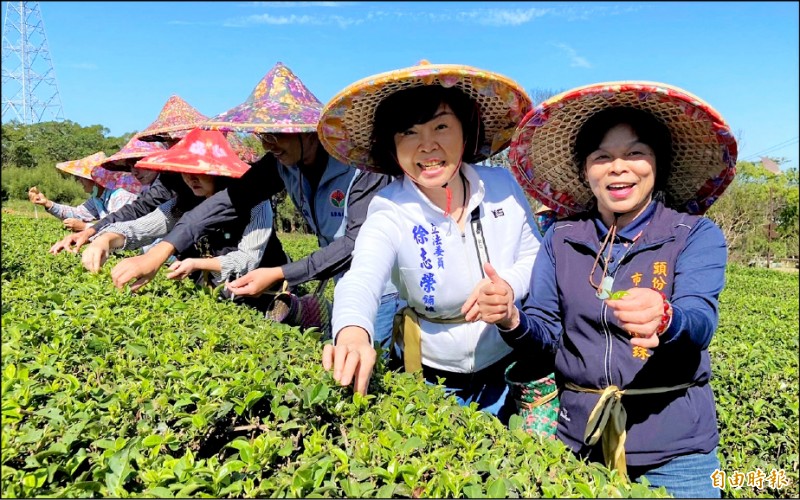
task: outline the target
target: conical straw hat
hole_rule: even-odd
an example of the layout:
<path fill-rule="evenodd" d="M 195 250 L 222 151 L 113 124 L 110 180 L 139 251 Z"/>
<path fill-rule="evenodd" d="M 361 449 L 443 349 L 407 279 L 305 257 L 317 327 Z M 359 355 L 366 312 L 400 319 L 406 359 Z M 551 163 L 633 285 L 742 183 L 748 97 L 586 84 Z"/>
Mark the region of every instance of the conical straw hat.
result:
<path fill-rule="evenodd" d="M 141 168 L 162 171 L 203 175 L 223 176 L 235 178 L 239 178 L 250 168 L 248 164 L 239 159 L 221 132 L 198 129 L 194 129 L 167 151 L 148 156 L 136 163 L 136 168 Z"/>
<path fill-rule="evenodd" d="M 203 126 L 207 128 L 258 133 L 299 133 L 316 132 L 320 114 L 323 105 L 292 71 L 279 61 L 259 82 L 245 102 L 209 120 Z"/>
<path fill-rule="evenodd" d="M 209 118 L 199 112 L 179 96 L 173 95 L 168 100 L 163 107 L 156 120 L 145 129 L 138 134 L 138 139 L 146 142 L 157 141 L 174 140 L 182 138 L 191 130 L 199 126 Z"/>
<path fill-rule="evenodd" d="M 384 99 L 400 90 L 427 85 L 440 85 L 444 87 L 457 87 L 478 104 L 485 133 L 484 143 L 478 145 L 477 162 L 503 150 L 509 144 L 516 125 L 531 107 L 531 101 L 524 89 L 514 81 L 500 74 L 464 65 L 448 64 L 432 64 L 422 60 L 418 65 L 375 75 L 360 80 L 348 86 L 331 99 L 324 107 L 318 128 L 320 141 L 328 152 L 342 162 L 366 170 L 380 172 L 379 167 L 375 165 L 370 153 L 376 108 Z"/>
<path fill-rule="evenodd" d="M 662 83 L 641 81 L 621 81 L 592 84 L 563 92 L 538 105 L 526 115 L 517 128 L 510 149 L 512 170 L 522 187 L 536 200 L 550 207 L 560 215 L 570 215 L 588 209 L 594 197 L 589 187 L 579 177 L 574 152 L 577 135 L 588 119 L 599 111 L 613 107 L 630 107 L 650 112 L 671 130 L 673 154 L 672 169 L 666 189 L 674 204 L 674 209 L 692 214 L 703 214 L 725 190 L 736 174 L 737 144 L 729 126 L 718 112 L 703 100 L 682 89 Z"/>
<path fill-rule="evenodd" d="M 101 165 L 105 169 L 113 171 L 129 171 L 135 164 L 140 159 L 155 153 L 166 151 L 168 148 L 163 144 L 159 142 L 149 142 L 141 141 L 138 136 L 134 136 L 118 152 L 106 158 Z"/>

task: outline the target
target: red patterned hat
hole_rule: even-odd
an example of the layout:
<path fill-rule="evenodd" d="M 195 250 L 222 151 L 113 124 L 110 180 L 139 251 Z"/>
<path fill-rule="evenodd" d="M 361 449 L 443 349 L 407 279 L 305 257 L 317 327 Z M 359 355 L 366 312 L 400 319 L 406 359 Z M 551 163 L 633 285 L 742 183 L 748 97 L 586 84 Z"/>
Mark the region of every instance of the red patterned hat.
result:
<path fill-rule="evenodd" d="M 138 139 L 146 142 L 159 141 L 174 140 L 182 138 L 191 130 L 199 126 L 209 118 L 202 114 L 177 95 L 173 95 L 168 100 L 163 107 L 156 120 L 145 129 L 138 134 Z"/>
<path fill-rule="evenodd" d="M 232 177 L 239 178 L 250 168 L 248 164 L 239 159 L 221 132 L 198 129 L 194 129 L 170 149 L 164 152 L 151 155 L 137 162 L 135 167 L 170 172 Z"/>
<path fill-rule="evenodd" d="M 675 203 L 674 209 L 693 214 L 703 214 L 727 188 L 736 173 L 737 143 L 728 125 L 719 113 L 706 102 L 682 89 L 661 83 L 641 81 L 602 82 L 577 88 L 557 95 L 538 105 L 525 116 L 515 131 L 510 150 L 512 170 L 520 184 L 533 198 L 550 207 L 560 215 L 571 215 L 588 209 L 594 197 L 589 187 L 580 180 L 574 157 L 575 142 L 579 132 L 588 119 L 599 111 L 613 107 L 630 107 L 650 112 L 671 130 L 673 153 L 672 171 L 666 190 Z"/>

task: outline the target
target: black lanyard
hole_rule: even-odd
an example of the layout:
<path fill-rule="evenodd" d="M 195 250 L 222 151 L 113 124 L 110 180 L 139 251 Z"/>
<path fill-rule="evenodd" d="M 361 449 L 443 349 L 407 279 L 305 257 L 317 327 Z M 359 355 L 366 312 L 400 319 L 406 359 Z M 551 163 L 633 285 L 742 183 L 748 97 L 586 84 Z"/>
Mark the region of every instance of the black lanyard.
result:
<path fill-rule="evenodd" d="M 487 248 L 484 237 L 482 225 L 480 221 L 480 206 L 476 206 L 471 213 L 471 218 L 470 222 L 472 226 L 476 249 L 479 258 L 481 275 L 485 278 L 485 273 L 483 268 L 485 263 L 490 261 Z"/>

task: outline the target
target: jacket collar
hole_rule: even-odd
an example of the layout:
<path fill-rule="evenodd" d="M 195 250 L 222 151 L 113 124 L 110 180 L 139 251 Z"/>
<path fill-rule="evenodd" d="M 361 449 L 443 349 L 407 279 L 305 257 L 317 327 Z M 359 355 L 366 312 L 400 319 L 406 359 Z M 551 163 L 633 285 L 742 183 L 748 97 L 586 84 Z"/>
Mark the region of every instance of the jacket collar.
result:
<path fill-rule="evenodd" d="M 637 245 L 640 249 L 659 244 L 674 238 L 673 229 L 680 224 L 689 224 L 688 215 L 676 212 L 664 206 L 662 202 L 653 200 L 642 215 L 635 221 L 624 228 L 620 233 L 621 237 L 630 241 L 640 230 L 642 231 L 641 240 Z M 569 227 L 573 228 L 571 234 L 565 237 L 566 241 L 577 243 L 596 251 L 599 247 L 601 239 L 609 232 L 596 209 L 575 216 L 556 223 L 555 231 Z"/>

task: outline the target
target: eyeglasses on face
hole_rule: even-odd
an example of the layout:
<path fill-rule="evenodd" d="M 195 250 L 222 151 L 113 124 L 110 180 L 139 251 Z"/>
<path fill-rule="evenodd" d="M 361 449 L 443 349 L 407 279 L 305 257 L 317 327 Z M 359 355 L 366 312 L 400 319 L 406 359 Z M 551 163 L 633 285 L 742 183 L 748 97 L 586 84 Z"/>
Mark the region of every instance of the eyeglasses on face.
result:
<path fill-rule="evenodd" d="M 279 138 L 275 134 L 267 133 L 259 133 L 258 136 L 265 147 L 273 147 L 278 145 Z"/>

